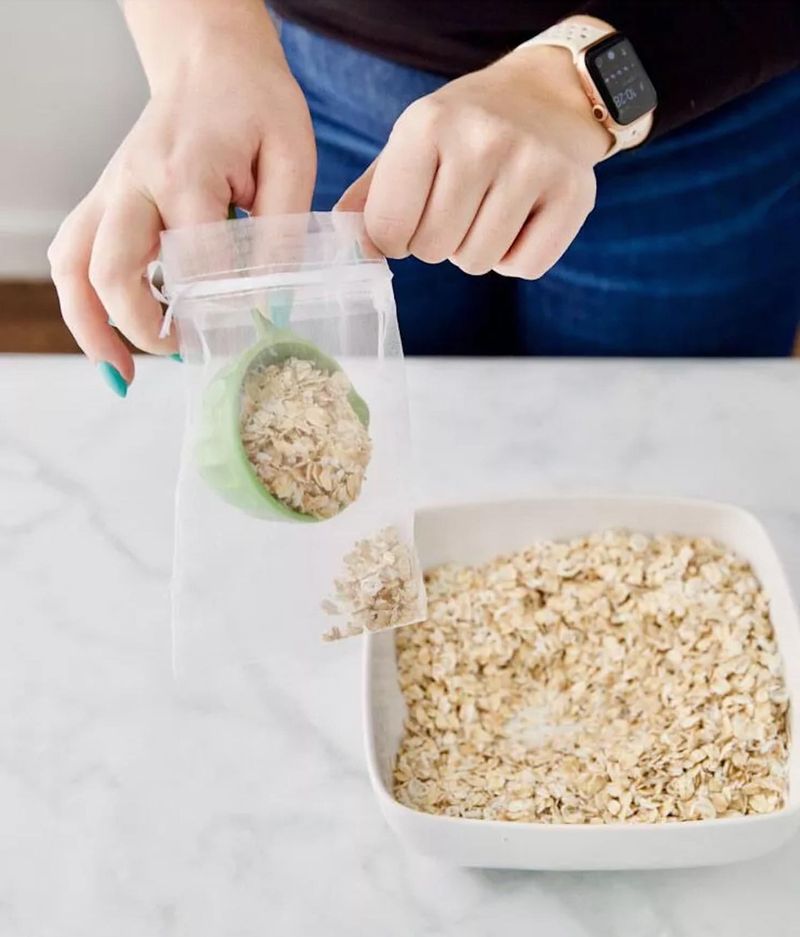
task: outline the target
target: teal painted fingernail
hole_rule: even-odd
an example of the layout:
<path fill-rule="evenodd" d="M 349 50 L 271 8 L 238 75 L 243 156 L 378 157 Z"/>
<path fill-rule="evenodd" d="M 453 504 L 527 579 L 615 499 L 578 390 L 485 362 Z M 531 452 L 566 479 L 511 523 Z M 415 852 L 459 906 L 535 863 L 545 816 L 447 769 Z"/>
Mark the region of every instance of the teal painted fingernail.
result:
<path fill-rule="evenodd" d="M 170 355 L 169 354 L 169 358 L 175 361 L 179 362 L 183 362 L 183 360 L 182 355 L 178 352 L 177 352 Z"/>
<path fill-rule="evenodd" d="M 128 385 L 122 375 L 113 365 L 108 362 L 103 361 L 98 363 L 97 367 L 101 375 L 105 382 L 115 394 L 122 398 L 126 397 L 128 389 Z"/>

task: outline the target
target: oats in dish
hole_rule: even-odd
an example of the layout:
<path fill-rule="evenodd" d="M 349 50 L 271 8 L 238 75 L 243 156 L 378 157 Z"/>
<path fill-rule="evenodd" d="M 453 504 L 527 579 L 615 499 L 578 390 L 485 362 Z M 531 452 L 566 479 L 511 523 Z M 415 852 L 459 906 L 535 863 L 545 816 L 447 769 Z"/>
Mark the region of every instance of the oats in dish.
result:
<path fill-rule="evenodd" d="M 446 565 L 427 572 L 428 616 L 425 622 L 398 631 L 395 640 L 400 683 L 407 707 L 406 725 L 394 769 L 394 792 L 399 802 L 418 810 L 458 817 L 548 823 L 589 823 L 687 821 L 767 813 L 781 809 L 787 797 L 788 698 L 765 595 L 748 564 L 712 540 L 671 535 L 654 537 L 622 531 L 609 531 L 566 542 L 543 542 L 476 567 Z"/>

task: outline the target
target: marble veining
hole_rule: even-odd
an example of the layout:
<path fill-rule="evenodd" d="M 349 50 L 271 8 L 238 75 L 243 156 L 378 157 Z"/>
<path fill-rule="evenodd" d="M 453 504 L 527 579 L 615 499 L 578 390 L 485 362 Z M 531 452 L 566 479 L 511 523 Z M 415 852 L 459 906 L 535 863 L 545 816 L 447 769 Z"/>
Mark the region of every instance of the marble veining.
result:
<path fill-rule="evenodd" d="M 404 852 L 385 825 L 371 797 L 361 751 L 360 646 L 357 640 L 327 647 L 303 634 L 281 638 L 268 662 L 242 671 L 222 695 L 184 692 L 171 680 L 168 608 L 173 494 L 183 414 L 182 368 L 173 362 L 144 360 L 127 400 L 114 399 L 80 358 L 0 358 L 0 937 L 326 937 L 533 934 L 561 937 L 787 937 L 800 933 L 800 845 L 797 840 L 762 860 L 723 869 L 650 873 L 528 873 L 453 869 Z M 800 590 L 800 435 L 797 430 L 800 366 L 795 362 L 427 361 L 408 365 L 419 503 L 556 492 L 630 492 L 702 496 L 742 503 L 765 520 Z"/>

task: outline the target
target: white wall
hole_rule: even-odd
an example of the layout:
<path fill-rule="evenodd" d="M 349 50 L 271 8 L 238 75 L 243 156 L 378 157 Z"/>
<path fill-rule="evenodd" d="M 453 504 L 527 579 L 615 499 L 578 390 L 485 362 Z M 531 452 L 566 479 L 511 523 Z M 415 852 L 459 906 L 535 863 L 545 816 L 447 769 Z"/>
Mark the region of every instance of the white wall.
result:
<path fill-rule="evenodd" d="M 0 0 L 0 278 L 48 276 L 45 250 L 63 216 L 89 190 L 104 165 L 137 116 L 146 100 L 146 85 L 116 0 Z"/>

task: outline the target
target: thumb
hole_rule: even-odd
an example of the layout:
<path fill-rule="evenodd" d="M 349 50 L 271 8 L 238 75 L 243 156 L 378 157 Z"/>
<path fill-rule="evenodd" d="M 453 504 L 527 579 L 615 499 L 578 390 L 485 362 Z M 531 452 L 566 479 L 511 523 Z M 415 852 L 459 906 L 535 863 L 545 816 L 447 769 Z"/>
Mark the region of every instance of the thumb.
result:
<path fill-rule="evenodd" d="M 372 179 L 379 159 L 376 158 L 361 176 L 354 181 L 345 191 L 334 207 L 334 211 L 351 212 L 363 212 L 367 199 Z"/>

